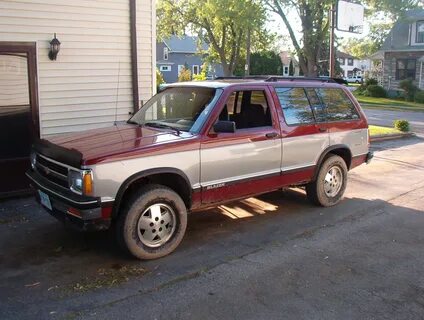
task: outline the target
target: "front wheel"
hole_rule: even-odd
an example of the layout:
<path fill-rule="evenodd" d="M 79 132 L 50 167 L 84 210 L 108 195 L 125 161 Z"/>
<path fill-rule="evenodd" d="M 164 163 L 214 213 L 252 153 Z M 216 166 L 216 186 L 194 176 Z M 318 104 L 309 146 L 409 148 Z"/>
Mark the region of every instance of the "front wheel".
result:
<path fill-rule="evenodd" d="M 168 187 L 157 185 L 147 185 L 138 192 L 132 195 L 124 207 L 118 218 L 117 225 L 117 235 L 120 246 L 126 251 L 137 258 L 147 260 L 159 258 L 169 254 L 174 251 L 181 241 L 185 233 L 187 222 L 187 210 L 183 201 L 179 195 Z"/>
<path fill-rule="evenodd" d="M 330 155 L 322 164 L 318 173 L 316 180 L 306 185 L 306 190 L 308 198 L 312 203 L 325 207 L 334 206 L 341 200 L 345 191 L 347 183 L 347 167 L 345 161 L 340 157 L 336 155 Z"/>

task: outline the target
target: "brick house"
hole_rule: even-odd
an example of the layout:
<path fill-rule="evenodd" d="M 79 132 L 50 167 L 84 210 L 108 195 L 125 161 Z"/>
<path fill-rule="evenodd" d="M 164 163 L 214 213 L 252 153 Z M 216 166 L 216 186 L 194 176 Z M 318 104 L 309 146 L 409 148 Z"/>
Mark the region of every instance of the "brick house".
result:
<path fill-rule="evenodd" d="M 415 85 L 424 90 L 424 72 L 423 68 L 424 62 L 424 9 L 417 9 L 406 12 L 404 16 L 396 22 L 386 39 L 380 51 L 375 54 L 371 57 L 375 64 L 382 63 L 382 84 L 385 89 L 390 90 L 398 90 L 400 81 L 407 79 L 412 79 Z"/>

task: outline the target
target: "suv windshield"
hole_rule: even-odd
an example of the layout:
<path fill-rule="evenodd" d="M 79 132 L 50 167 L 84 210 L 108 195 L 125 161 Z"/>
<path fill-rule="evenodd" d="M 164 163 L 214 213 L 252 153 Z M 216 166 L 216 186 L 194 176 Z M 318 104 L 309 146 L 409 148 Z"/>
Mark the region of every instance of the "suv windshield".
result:
<path fill-rule="evenodd" d="M 178 131 L 188 131 L 194 133 L 199 132 L 216 101 L 222 93 L 221 89 L 208 88 L 204 87 L 170 87 L 159 93 L 150 99 L 128 122 L 146 126 L 174 129 Z"/>

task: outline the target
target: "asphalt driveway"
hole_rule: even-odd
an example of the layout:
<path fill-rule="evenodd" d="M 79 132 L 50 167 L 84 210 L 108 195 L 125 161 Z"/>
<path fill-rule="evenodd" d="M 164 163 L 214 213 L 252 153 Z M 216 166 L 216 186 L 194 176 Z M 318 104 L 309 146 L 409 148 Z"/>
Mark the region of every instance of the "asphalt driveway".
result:
<path fill-rule="evenodd" d="M 156 261 L 140 262 L 121 255 L 107 233 L 86 235 L 65 231 L 61 225 L 36 206 L 30 198 L 5 202 L 0 204 L 0 314 L 3 319 L 247 319 L 419 319 L 424 315 L 424 232 L 424 140 L 418 137 L 375 144 L 376 157 L 370 165 L 357 168 L 350 173 L 350 181 L 344 201 L 336 207 L 324 209 L 311 206 L 300 189 L 276 192 L 190 215 L 188 233 L 182 244 L 174 254 Z"/>

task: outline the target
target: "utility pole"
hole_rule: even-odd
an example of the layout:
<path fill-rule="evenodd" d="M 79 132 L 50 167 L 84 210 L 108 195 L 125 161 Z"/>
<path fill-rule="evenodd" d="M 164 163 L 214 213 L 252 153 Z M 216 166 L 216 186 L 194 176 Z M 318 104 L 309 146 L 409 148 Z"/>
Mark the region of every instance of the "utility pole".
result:
<path fill-rule="evenodd" d="M 330 77 L 335 77 L 335 50 L 334 46 L 336 21 L 335 20 L 336 12 L 335 3 L 333 2 L 331 6 L 330 13 L 330 23 L 331 21 L 330 30 L 330 49 L 329 70 L 330 68 L 329 73 Z"/>

